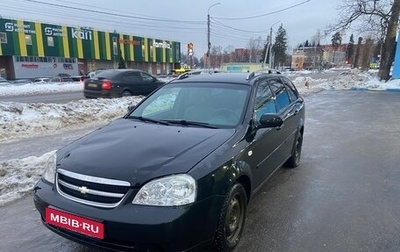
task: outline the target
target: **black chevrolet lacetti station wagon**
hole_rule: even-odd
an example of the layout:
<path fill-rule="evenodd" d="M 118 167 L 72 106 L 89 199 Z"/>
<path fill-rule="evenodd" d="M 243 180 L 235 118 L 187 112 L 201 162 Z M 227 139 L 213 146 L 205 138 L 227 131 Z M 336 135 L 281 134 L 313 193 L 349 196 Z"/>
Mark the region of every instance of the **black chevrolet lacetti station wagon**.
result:
<path fill-rule="evenodd" d="M 231 251 L 239 244 L 244 225 L 248 202 L 274 172 L 282 166 L 295 167 L 299 164 L 303 139 L 305 112 L 304 101 L 290 80 L 279 73 L 265 73 L 261 72 L 246 74 L 225 73 L 193 75 L 178 79 L 164 85 L 144 99 L 124 116 L 62 148 L 48 161 L 45 172 L 34 188 L 34 202 L 45 226 L 56 233 L 74 241 L 99 248 L 117 251 Z"/>

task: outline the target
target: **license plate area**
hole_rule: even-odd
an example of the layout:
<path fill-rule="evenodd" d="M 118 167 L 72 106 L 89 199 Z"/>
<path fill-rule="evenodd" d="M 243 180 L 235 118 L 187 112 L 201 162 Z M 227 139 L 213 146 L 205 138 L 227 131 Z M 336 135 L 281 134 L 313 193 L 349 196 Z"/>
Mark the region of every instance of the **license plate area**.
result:
<path fill-rule="evenodd" d="M 45 221 L 46 223 L 75 232 L 100 239 L 104 239 L 104 224 L 101 222 L 82 217 L 54 209 L 55 208 L 45 207 Z"/>
<path fill-rule="evenodd" d="M 91 83 L 89 83 L 88 86 L 89 87 L 97 88 L 97 84 Z"/>

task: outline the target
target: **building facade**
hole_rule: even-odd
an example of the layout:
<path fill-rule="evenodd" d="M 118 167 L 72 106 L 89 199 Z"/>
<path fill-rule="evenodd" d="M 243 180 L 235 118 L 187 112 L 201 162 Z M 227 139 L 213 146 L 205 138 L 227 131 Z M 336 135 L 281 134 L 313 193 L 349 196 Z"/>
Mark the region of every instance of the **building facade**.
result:
<path fill-rule="evenodd" d="M 142 37 L 114 32 L 98 31 L 88 27 L 73 27 L 26 21 L 0 18 L 0 75 L 9 79 L 40 77 L 51 77 L 59 73 L 68 73 L 72 75 L 80 75 L 96 69 L 117 68 L 119 60 L 122 58 L 128 68 L 135 68 L 147 71 L 152 74 L 165 74 L 180 65 L 181 42 Z"/>
<path fill-rule="evenodd" d="M 309 47 L 301 47 L 294 50 L 293 49 L 291 68 L 298 70 L 309 69 L 318 69 L 334 67 L 343 67 L 346 63 L 346 56 L 347 44 L 343 44 L 335 48 L 331 45 L 325 45 Z"/>

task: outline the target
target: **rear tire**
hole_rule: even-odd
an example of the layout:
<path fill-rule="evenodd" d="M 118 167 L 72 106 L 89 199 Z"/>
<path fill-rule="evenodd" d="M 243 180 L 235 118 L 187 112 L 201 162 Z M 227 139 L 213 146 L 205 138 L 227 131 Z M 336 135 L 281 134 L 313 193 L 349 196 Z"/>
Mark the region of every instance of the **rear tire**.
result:
<path fill-rule="evenodd" d="M 132 96 L 132 93 L 129 91 L 123 91 L 121 95 L 121 97 Z"/>
<path fill-rule="evenodd" d="M 240 183 L 236 183 L 231 189 L 226 200 L 223 205 L 220 215 L 215 238 L 214 237 L 213 247 L 214 251 L 218 251 L 223 252 L 228 251 L 232 251 L 239 243 L 244 226 L 247 207 L 247 197 L 246 192 L 244 188 Z"/>
<path fill-rule="evenodd" d="M 285 165 L 285 166 L 289 168 L 293 168 L 297 167 L 300 163 L 302 148 L 303 137 L 301 132 L 298 132 L 296 140 L 294 144 L 292 152 L 292 156 L 288 159 Z"/>

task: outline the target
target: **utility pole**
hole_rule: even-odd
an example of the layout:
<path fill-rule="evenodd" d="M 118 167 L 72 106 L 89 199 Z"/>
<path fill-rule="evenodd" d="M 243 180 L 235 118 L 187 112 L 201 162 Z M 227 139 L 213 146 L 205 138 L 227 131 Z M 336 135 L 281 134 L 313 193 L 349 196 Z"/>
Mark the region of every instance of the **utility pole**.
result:
<path fill-rule="evenodd" d="M 207 19 L 207 32 L 208 30 L 207 36 L 208 40 L 207 45 L 208 50 L 207 51 L 207 68 L 210 68 L 210 49 L 211 45 L 210 40 L 210 15 L 208 12 Z"/>
<path fill-rule="evenodd" d="M 268 37 L 267 38 L 267 46 L 265 52 L 264 59 L 263 61 L 262 68 L 264 68 L 266 61 L 267 58 L 267 54 L 269 54 L 269 59 L 268 68 L 271 68 L 272 66 L 272 62 L 271 64 L 272 58 L 272 54 L 271 56 L 272 50 L 272 27 L 276 24 L 281 22 L 279 21 L 271 25 L 270 29 L 270 33 Z"/>
<path fill-rule="evenodd" d="M 272 61 L 271 63 L 272 59 L 272 25 L 270 29 L 269 42 L 269 64 L 268 68 L 271 69 L 272 69 Z"/>
<path fill-rule="evenodd" d="M 207 17 L 207 50 L 207 68 L 211 68 L 211 58 L 210 51 L 211 47 L 210 36 L 210 13 L 209 15 L 210 9 L 214 6 L 221 4 L 219 2 L 212 5 L 208 8 Z"/>

